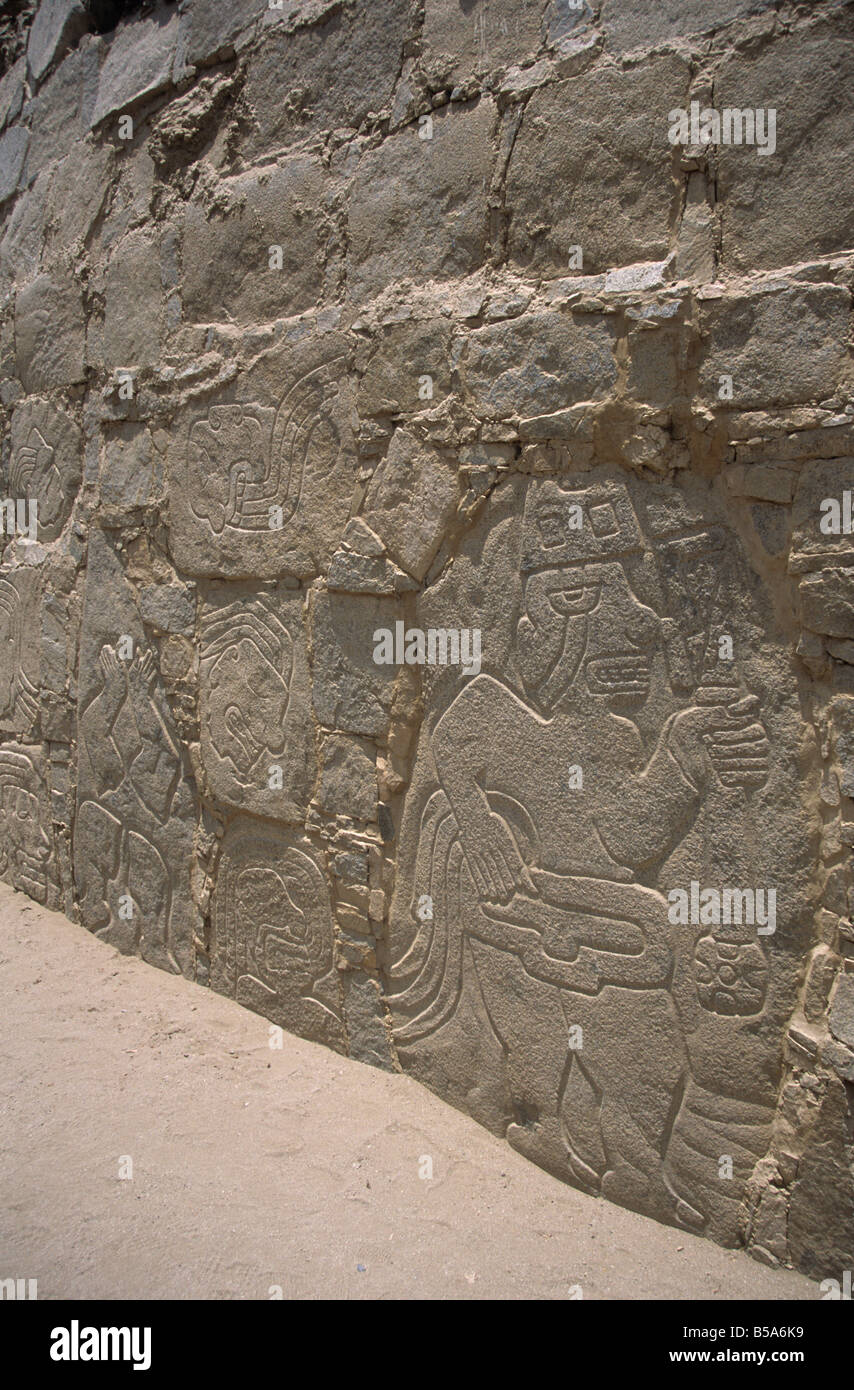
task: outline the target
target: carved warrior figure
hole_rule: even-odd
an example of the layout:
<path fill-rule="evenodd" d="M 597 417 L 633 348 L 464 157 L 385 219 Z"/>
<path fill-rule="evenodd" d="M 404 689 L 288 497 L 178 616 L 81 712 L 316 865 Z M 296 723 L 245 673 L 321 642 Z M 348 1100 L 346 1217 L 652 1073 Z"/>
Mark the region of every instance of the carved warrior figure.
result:
<path fill-rule="evenodd" d="M 406 986 L 390 1003 L 401 1021 L 395 1033 L 402 1048 L 427 1037 L 454 1015 L 467 940 L 487 1015 L 504 1051 L 512 1120 L 507 1138 L 540 1165 L 592 1191 L 698 1230 L 709 1220 L 701 1175 L 686 1194 L 667 1162 L 667 1147 L 691 1077 L 684 1034 L 698 1026 L 692 1011 L 717 1007 L 713 979 L 744 976 L 745 988 L 730 990 L 727 1012 L 758 1013 L 768 969 L 757 943 L 706 937 L 698 949 L 699 996 L 683 1003 L 685 970 L 677 970 L 678 956 L 695 943 L 678 940 L 662 894 L 643 884 L 686 835 L 714 778 L 731 787 L 756 788 L 767 776 L 768 745 L 755 698 L 711 669 L 689 705 L 668 717 L 649 755 L 634 718 L 647 702 L 661 622 L 638 598 L 630 581 L 632 559 L 643 556 L 644 544 L 628 492 L 621 483 L 568 491 L 549 481 L 530 484 L 522 524 L 522 615 L 515 634 L 522 690 L 486 674 L 468 683 L 436 724 L 431 745 L 440 784 L 427 803 L 422 817 L 412 915 L 425 892 L 433 899 L 433 919 L 423 923 L 397 973 Z M 734 1114 L 727 1102 L 704 1093 L 698 1104 L 713 1124 Z M 583 790 L 567 790 L 566 770 L 583 764 Z M 569 1046 L 571 1028 L 581 1028 L 582 1047 Z"/>
<path fill-rule="evenodd" d="M 0 876 L 42 904 L 48 903 L 49 869 L 51 842 L 44 824 L 43 789 L 39 775 L 30 755 L 19 747 L 0 747 Z"/>
<path fill-rule="evenodd" d="M 177 741 L 155 691 L 156 670 L 150 653 L 136 654 L 127 662 L 120 660 L 112 647 L 104 646 L 100 658 L 102 686 L 81 715 L 80 759 L 87 761 L 85 784 L 97 793 L 97 800 L 86 800 L 78 807 L 75 843 L 83 923 L 126 953 L 138 949 L 145 959 L 174 973 L 179 970 L 170 939 L 172 884 L 187 866 L 170 862 L 168 823 L 181 786 L 181 760 Z"/>

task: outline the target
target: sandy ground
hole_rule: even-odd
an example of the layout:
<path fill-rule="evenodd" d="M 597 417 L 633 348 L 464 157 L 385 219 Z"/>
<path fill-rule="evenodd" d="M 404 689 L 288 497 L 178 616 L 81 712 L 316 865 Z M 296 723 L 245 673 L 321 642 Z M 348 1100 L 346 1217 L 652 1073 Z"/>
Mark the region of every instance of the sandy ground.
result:
<path fill-rule="evenodd" d="M 778 1271 L 563 1186 L 416 1084 L 340 1058 L 313 1044 L 285 1036 L 283 1050 L 270 1050 L 268 1024 L 229 1000 L 118 954 L 82 929 L 0 885 L 0 1277 L 37 1278 L 39 1298 L 266 1299 L 277 1285 L 285 1298 L 567 1298 L 575 1285 L 591 1298 L 818 1299 L 817 1285 L 794 1273 Z M 119 1178 L 122 1156 L 133 1159 L 132 1180 Z M 418 1176 L 425 1156 L 432 1158 L 433 1180 Z"/>

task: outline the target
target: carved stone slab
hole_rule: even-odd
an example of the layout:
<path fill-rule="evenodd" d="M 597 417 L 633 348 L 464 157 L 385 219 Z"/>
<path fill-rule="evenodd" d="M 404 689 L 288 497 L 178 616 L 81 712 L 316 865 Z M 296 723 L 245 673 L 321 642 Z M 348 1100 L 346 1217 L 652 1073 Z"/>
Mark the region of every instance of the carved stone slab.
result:
<path fill-rule="evenodd" d="M 39 707 L 41 613 L 43 579 L 41 570 L 35 567 L 0 568 L 0 731 L 26 737 L 32 736 L 38 726 Z"/>
<path fill-rule="evenodd" d="M 346 377 L 347 349 L 342 338 L 330 334 L 313 337 L 259 361 L 222 398 L 190 407 L 178 417 L 169 454 L 170 538 L 175 563 L 191 575 L 229 577 L 313 576 L 327 564 L 347 521 L 357 467 L 352 392 Z"/>
<path fill-rule="evenodd" d="M 472 678 L 447 670 L 425 679 L 425 716 L 400 835 L 400 855 L 391 919 L 396 1039 L 403 1067 L 460 1104 L 542 1166 L 579 1186 L 731 1245 L 739 1239 L 739 1208 L 751 1173 L 768 1148 L 780 1074 L 780 1041 L 798 993 L 798 958 L 809 937 L 810 908 L 805 885 L 813 816 L 799 766 L 800 704 L 783 637 L 745 573 L 741 555 L 706 485 L 688 481 L 682 491 L 600 472 L 565 481 L 517 479 L 498 488 L 451 570 L 418 604 L 421 628 L 464 624 L 482 629 L 483 670 Z M 775 890 L 776 930 L 762 935 L 755 923 L 673 919 L 671 890 Z"/>
<path fill-rule="evenodd" d="M 157 666 L 118 557 L 102 532 L 93 529 L 90 535 L 80 659 L 78 728 L 79 776 L 73 846 L 75 874 L 83 923 L 125 953 L 137 952 L 160 968 L 192 974 L 194 967 L 194 934 L 201 926 L 189 889 L 196 813 L 194 790 L 185 772 L 179 739 Z"/>
<path fill-rule="evenodd" d="M 17 406 L 12 417 L 11 436 L 10 495 L 16 499 L 32 499 L 38 502 L 38 540 L 53 541 L 60 534 L 70 513 L 82 475 L 82 438 L 78 427 L 69 415 L 46 400 L 30 399 Z"/>
<path fill-rule="evenodd" d="M 60 907 L 58 873 L 51 811 L 47 760 L 41 747 L 9 743 L 0 745 L 0 878 L 41 903 L 53 908 Z"/>
<path fill-rule="evenodd" d="M 328 885 L 320 860 L 307 837 L 243 817 L 230 826 L 224 844 L 213 903 L 213 929 L 211 985 L 292 1032 L 345 1052 L 338 979 L 333 962 L 333 924 Z"/>
<path fill-rule="evenodd" d="M 312 793 L 316 774 L 302 594 L 280 588 L 261 590 L 245 584 L 211 585 L 201 609 L 200 713 L 202 758 L 211 795 L 223 804 L 281 820 L 302 821 Z"/>

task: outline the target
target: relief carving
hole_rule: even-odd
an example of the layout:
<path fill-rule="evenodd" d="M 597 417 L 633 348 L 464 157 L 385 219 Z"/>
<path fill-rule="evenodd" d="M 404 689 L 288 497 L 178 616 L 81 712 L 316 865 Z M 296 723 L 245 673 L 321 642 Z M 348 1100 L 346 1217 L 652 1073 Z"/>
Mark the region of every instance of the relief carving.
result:
<path fill-rule="evenodd" d="M 343 1051 L 345 1047 L 337 974 L 333 961 L 333 919 L 326 877 L 307 838 L 249 820 L 240 820 L 228 830 L 213 903 L 214 934 L 211 981 L 215 989 L 234 998 L 288 1030 Z"/>
<path fill-rule="evenodd" d="M 138 616 L 115 553 L 99 531 L 90 536 L 86 602 L 81 649 L 81 683 L 78 722 L 79 776 L 73 849 L 81 916 L 84 924 L 125 953 L 137 952 L 162 969 L 192 973 L 197 915 L 189 895 L 195 813 L 192 794 L 184 772 L 180 743 L 152 652 L 147 648 Z"/>
<path fill-rule="evenodd" d="M 281 819 L 303 819 L 313 785 L 311 766 L 314 754 L 301 595 L 284 589 L 262 594 L 239 584 L 212 590 L 203 606 L 201 618 L 201 689 L 200 698 L 202 755 L 212 795 L 223 803 Z"/>
<path fill-rule="evenodd" d="M 20 567 L 15 569 L 0 571 L 0 728 L 27 737 L 35 731 L 39 717 L 40 637 L 42 580 L 37 568 Z"/>
<path fill-rule="evenodd" d="M 170 460 L 172 545 L 178 565 L 198 575 L 273 577 L 280 574 L 312 575 L 331 555 L 349 516 L 348 495 L 356 469 L 353 405 L 345 355 L 333 344 L 288 352 L 277 373 L 264 361 L 241 380 L 238 392 L 242 399 L 193 410 L 177 436 Z M 281 396 L 282 378 L 291 383 Z"/>
<path fill-rule="evenodd" d="M 769 776 L 769 743 L 758 700 L 735 662 L 718 658 L 727 571 L 714 530 L 672 540 L 655 590 L 658 612 L 645 597 L 650 551 L 626 485 L 609 481 L 572 489 L 547 480 L 528 485 L 519 550 L 521 596 L 515 633 L 515 681 L 485 672 L 462 686 L 424 740 L 439 776 L 421 814 L 413 884 L 398 888 L 399 911 L 418 925 L 395 971 L 399 991 L 391 1000 L 399 1048 L 425 1050 L 459 1007 L 465 968 L 470 969 L 504 1059 L 510 1142 L 540 1164 L 586 1188 L 697 1231 L 713 1227 L 716 1238 L 732 1241 L 743 1186 L 767 1144 L 775 1093 L 748 1077 L 768 988 L 769 962 L 752 926 L 673 926 L 664 889 L 691 837 L 715 843 L 705 819 L 713 796 L 727 796 L 734 835 Z M 697 603 L 675 560 L 711 554 L 713 580 Z M 717 1182 L 717 1159 L 735 1151 L 736 1181 Z M 565 771 L 570 763 L 583 767 L 583 787 L 568 790 Z M 730 1060 L 709 1075 L 709 1054 Z M 734 1028 L 752 1028 L 749 1042 L 734 1038 Z M 727 845 L 716 845 L 717 863 L 725 864 Z M 693 1161 L 695 1146 L 716 1160 Z"/>
<path fill-rule="evenodd" d="M 59 905 L 49 791 L 44 772 L 41 750 L 14 744 L 0 745 L 0 878 L 41 903 L 51 907 Z"/>
<path fill-rule="evenodd" d="M 79 429 L 70 417 L 47 401 L 33 400 L 24 403 L 15 410 L 12 423 L 12 442 L 9 483 L 11 496 L 17 499 L 26 498 L 38 502 L 38 540 L 51 541 L 59 536 L 70 514 L 82 473 L 82 444 Z"/>

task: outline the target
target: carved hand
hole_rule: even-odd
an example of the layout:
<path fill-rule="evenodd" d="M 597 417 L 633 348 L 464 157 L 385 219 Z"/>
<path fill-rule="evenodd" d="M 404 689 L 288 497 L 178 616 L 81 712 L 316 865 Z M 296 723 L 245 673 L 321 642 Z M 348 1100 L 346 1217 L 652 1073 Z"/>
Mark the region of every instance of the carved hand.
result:
<path fill-rule="evenodd" d="M 668 747 L 685 774 L 698 787 L 704 786 L 713 771 L 725 786 L 757 787 L 763 784 L 768 777 L 770 749 L 765 729 L 756 717 L 759 705 L 757 697 L 748 696 L 728 706 L 693 707 L 676 715 L 669 726 Z"/>
<path fill-rule="evenodd" d="M 534 885 L 514 839 L 504 820 L 494 812 L 487 816 L 473 818 L 462 834 L 463 847 L 479 894 L 487 901 L 506 903 L 518 888 L 536 897 Z"/>

